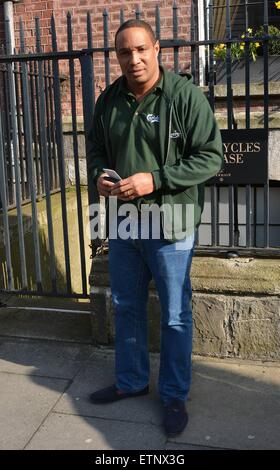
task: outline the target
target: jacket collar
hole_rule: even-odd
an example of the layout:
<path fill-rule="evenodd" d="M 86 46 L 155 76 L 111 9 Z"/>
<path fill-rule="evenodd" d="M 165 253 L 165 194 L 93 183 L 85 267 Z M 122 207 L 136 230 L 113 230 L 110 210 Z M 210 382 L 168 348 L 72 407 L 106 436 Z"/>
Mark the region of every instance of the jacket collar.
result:
<path fill-rule="evenodd" d="M 126 79 L 124 75 L 122 75 L 119 80 L 118 83 L 118 87 L 117 94 L 133 95 L 132 93 L 127 87 Z M 163 67 L 160 66 L 161 72 L 162 72 L 161 76 L 154 89 L 154 91 L 162 91 L 164 86 L 164 76 Z"/>

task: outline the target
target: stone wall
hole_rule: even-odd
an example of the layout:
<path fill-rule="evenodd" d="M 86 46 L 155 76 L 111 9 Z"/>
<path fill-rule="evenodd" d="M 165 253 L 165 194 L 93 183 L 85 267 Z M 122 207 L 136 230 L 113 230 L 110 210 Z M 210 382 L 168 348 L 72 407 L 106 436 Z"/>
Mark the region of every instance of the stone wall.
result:
<path fill-rule="evenodd" d="M 280 360 L 280 260 L 266 260 L 246 258 L 230 259 L 195 257 L 192 268 L 194 338 L 193 349 L 196 354 L 219 357 L 234 357 L 250 359 Z M 91 298 L 93 311 L 97 317 L 94 324 L 95 333 L 101 343 L 109 344 L 114 342 L 114 316 L 109 285 L 108 264 L 107 256 L 105 255 L 93 261 L 90 279 L 92 290 Z M 158 295 L 152 282 L 150 289 L 148 311 L 150 338 L 150 349 L 158 352 L 160 344 L 159 326 L 160 322 L 160 309 Z"/>
<path fill-rule="evenodd" d="M 280 130 L 270 130 L 268 143 L 269 145 L 268 149 L 269 157 L 269 179 L 274 180 L 280 181 L 280 152 L 279 148 L 280 134 Z M 278 126 L 280 127 L 280 115 L 279 118 L 279 122 Z"/>

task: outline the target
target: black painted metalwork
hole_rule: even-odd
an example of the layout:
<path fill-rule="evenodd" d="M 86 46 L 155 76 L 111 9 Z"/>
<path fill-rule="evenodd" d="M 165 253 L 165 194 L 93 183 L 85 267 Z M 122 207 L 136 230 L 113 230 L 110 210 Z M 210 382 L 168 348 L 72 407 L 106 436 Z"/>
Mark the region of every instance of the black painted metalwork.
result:
<path fill-rule="evenodd" d="M 3 226 L 2 230 L 5 243 L 5 274 L 6 290 L 19 293 L 84 298 L 88 298 L 85 245 L 84 209 L 82 204 L 79 138 L 83 136 L 88 150 L 87 136 L 90 131 L 95 101 L 96 86 L 95 75 L 95 58 L 99 59 L 101 52 L 104 57 L 104 80 L 106 87 L 112 81 L 110 68 L 114 46 L 110 44 L 109 27 L 109 13 L 106 8 L 103 12 L 103 47 L 94 47 L 91 14 L 87 14 L 87 48 L 75 50 L 72 34 L 72 19 L 69 13 L 67 17 L 68 50 L 62 51 L 57 50 L 55 22 L 52 17 L 52 51 L 42 53 L 39 18 L 35 24 L 36 50 L 28 53 L 25 48 L 23 25 L 20 26 L 20 51 L 13 55 L 10 44 L 9 22 L 6 21 L 7 46 L 5 53 L 0 51 L 0 215 Z M 269 130 L 269 96 L 268 47 L 271 37 L 268 33 L 268 0 L 263 1 L 264 37 L 252 37 L 247 33 L 252 2 L 244 0 L 244 10 L 245 26 L 244 37 L 233 38 L 231 32 L 231 9 L 235 3 L 228 0 L 218 7 L 226 10 L 226 33 L 224 38 L 219 40 L 214 37 L 214 20 L 215 2 L 204 0 L 204 18 L 200 19 L 200 26 L 204 32 L 204 39 L 199 41 L 197 2 L 192 2 L 189 36 L 181 38 L 181 24 L 187 19 L 180 16 L 180 9 L 174 1 L 172 8 L 172 38 L 162 39 L 164 34 L 159 5 L 155 9 L 155 34 L 160 43 L 159 62 L 164 64 L 165 50 L 173 49 L 173 68 L 176 73 L 186 74 L 180 62 L 181 55 L 189 58 L 189 70 L 193 76 L 195 84 L 204 86 L 205 93 L 214 112 L 219 109 L 219 92 L 217 81 L 217 62 L 215 56 L 215 47 L 223 42 L 226 52 L 226 67 L 225 86 L 226 92 L 226 129 L 237 129 L 235 93 L 233 78 L 232 51 L 235 43 L 244 45 L 245 68 L 244 77 L 244 127 L 249 130 L 252 125 L 252 112 L 250 56 L 250 45 L 255 42 L 261 43 L 263 51 L 263 129 Z M 209 242 L 203 242 L 203 235 L 199 235 L 196 253 L 221 255 L 231 252 L 264 256 L 279 256 L 279 247 L 271 244 L 271 232 L 276 226 L 270 223 L 271 184 L 268 180 L 265 185 L 233 185 L 223 188 L 217 184 L 209 186 L 208 198 L 209 226 Z M 69 87 L 69 110 L 71 117 L 70 131 L 75 178 L 78 230 L 77 245 L 80 258 L 79 266 L 82 283 L 81 292 L 72 292 L 71 255 L 69 245 L 69 226 L 67 200 L 67 183 L 65 173 L 65 135 L 62 122 L 63 110 L 61 91 L 63 79 Z M 59 288 L 55 244 L 55 229 L 52 210 L 52 193 L 60 190 L 63 231 L 63 249 L 65 261 L 66 287 L 64 292 Z M 25 203 L 31 203 L 32 221 L 32 233 L 36 286 L 31 286 L 28 279 L 22 207 Z M 37 205 L 40 198 L 45 200 L 48 226 L 46 243 L 48 250 L 49 271 L 51 288 L 45 288 L 43 280 L 43 263 Z M 20 279 L 15 282 L 10 237 L 9 214 L 10 209 L 16 209 L 19 238 Z M 88 181 L 88 204 L 92 203 L 95 189 L 92 182 Z M 83 130 L 78 122 L 78 106 L 83 112 Z M 139 19 L 143 16 L 138 6 L 132 14 Z M 120 25 L 125 21 L 124 9 L 120 9 Z M 240 203 L 242 198 L 245 205 L 241 222 Z M 280 192 L 279 184 L 275 183 L 273 189 Z M 68 70 L 67 80 L 63 76 L 64 70 Z M 241 245 L 241 230 L 245 233 Z M 204 59 L 201 63 L 201 50 L 204 54 Z M 78 81 L 81 93 L 78 98 Z M 223 242 L 226 233 L 228 243 Z M 184 54 L 179 53 L 184 47 Z"/>

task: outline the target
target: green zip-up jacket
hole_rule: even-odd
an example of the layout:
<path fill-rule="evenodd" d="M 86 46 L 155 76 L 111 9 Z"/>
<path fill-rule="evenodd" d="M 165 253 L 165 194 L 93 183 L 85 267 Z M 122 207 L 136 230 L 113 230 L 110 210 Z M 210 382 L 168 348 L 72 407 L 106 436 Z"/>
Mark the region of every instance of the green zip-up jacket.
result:
<path fill-rule="evenodd" d="M 177 235 L 179 225 L 179 231 L 188 232 L 199 225 L 204 202 L 204 183 L 210 178 L 218 173 L 223 163 L 223 152 L 220 132 L 208 101 L 198 87 L 193 84 L 191 76 L 182 77 L 163 68 L 163 88 L 159 108 L 159 133 L 160 137 L 159 155 L 160 167 L 152 172 L 156 191 L 161 195 L 161 204 L 166 205 L 169 209 L 181 206 L 182 210 L 177 217 L 173 214 L 171 224 L 170 220 L 165 226 L 165 236 L 171 241 L 175 241 L 183 237 Z M 88 137 L 89 149 L 88 157 L 89 175 L 95 183 L 105 167 L 114 169 L 114 158 L 110 150 L 110 118 L 114 100 L 119 89 L 118 83 L 121 78 L 119 78 L 102 93 L 96 103 L 92 129 Z M 171 139 L 175 129 L 179 134 L 181 138 Z M 165 221 L 170 216 L 170 210 L 164 212 Z M 174 152 L 174 144 L 179 146 L 179 151 Z"/>

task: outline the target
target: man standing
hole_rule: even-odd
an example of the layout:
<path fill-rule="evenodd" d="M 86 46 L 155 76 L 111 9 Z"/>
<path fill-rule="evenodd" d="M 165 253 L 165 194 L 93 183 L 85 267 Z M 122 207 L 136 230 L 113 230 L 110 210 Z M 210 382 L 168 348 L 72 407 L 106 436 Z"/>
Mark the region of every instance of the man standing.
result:
<path fill-rule="evenodd" d="M 163 405 L 163 425 L 168 436 L 173 436 L 183 431 L 187 423 L 188 417 L 185 405 L 191 380 L 192 321 L 190 271 L 195 233 L 203 207 L 203 183 L 219 171 L 223 160 L 221 137 L 210 106 L 201 91 L 193 84 L 190 76 L 181 77 L 159 66 L 158 61 L 159 45 L 149 24 L 141 20 L 129 20 L 121 25 L 115 36 L 116 53 L 123 75 L 103 92 L 96 103 L 93 125 L 90 135 L 89 169 L 99 194 L 111 200 L 117 198 L 118 208 L 127 203 L 133 204 L 140 218 L 135 223 L 140 232 L 142 208 L 160 206 L 171 208 L 172 222 L 164 225 L 170 211 L 165 212 L 159 237 L 153 237 L 150 230 L 148 237 L 126 236 L 109 237 L 109 262 L 112 296 L 115 312 L 116 383 L 109 387 L 92 393 L 90 398 L 93 403 L 107 403 L 149 393 L 149 358 L 147 340 L 147 314 L 146 309 L 149 281 L 154 278 L 161 305 L 161 347 L 158 389 Z M 108 180 L 104 167 L 113 169 L 123 178 L 117 183 Z M 124 216 L 117 216 L 118 227 L 123 222 Z M 179 218 L 174 215 L 178 205 L 181 209 Z"/>

